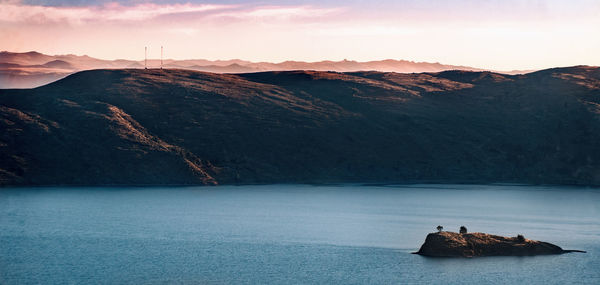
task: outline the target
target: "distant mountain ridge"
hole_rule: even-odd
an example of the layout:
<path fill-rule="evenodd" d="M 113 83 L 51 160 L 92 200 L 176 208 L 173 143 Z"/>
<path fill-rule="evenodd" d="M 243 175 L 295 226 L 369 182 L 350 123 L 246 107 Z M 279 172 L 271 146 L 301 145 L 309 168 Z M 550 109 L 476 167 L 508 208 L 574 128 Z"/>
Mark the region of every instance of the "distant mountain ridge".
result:
<path fill-rule="evenodd" d="M 164 59 L 163 64 L 164 68 L 186 69 L 217 73 L 244 73 L 272 71 L 306 70 L 343 72 L 364 71 L 396 72 L 401 73 L 437 72 L 449 70 L 485 71 L 482 69 L 465 66 L 448 65 L 444 64 L 391 59 L 375 61 L 361 62 L 345 60 L 341 61 L 323 61 L 315 62 L 287 61 L 279 63 L 259 62 L 253 62 L 236 59 L 230 60 L 217 60 L 213 61 L 201 59 L 180 60 Z M 37 52 L 18 53 L 3 51 L 0 55 L 0 88 L 32 88 L 49 83 L 78 71 L 96 69 L 135 68 L 144 68 L 144 61 L 124 60 L 102 60 L 87 56 L 67 55 L 47 55 Z M 160 67 L 160 60 L 150 59 L 147 64 L 150 69 Z M 528 71 L 513 71 L 509 74 L 524 73 Z"/>
<path fill-rule="evenodd" d="M 122 69 L 82 71 L 42 87 L 22 90 L 0 89 L 0 185 L 95 185 L 188 184 L 199 185 L 267 183 L 412 183 L 427 182 L 450 183 L 522 183 L 600 185 L 600 67 L 578 66 L 543 70 L 523 75 L 508 75 L 490 72 L 454 71 L 418 73 L 287 71 L 235 74 L 220 74 L 177 69 Z"/>

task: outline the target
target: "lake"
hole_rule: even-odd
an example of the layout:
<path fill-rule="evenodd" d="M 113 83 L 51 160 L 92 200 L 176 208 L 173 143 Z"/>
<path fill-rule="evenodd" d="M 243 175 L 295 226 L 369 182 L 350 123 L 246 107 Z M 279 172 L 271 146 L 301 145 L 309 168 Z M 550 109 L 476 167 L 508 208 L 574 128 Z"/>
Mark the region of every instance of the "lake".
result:
<path fill-rule="evenodd" d="M 252 186 L 184 187 L 78 187 L 0 188 L 0 284 L 80 284 L 84 283 L 125 284 L 265 284 L 452 284 L 456 283 L 545 284 L 600 284 L 600 189 L 568 187 L 502 185 L 393 185 L 381 186 L 347 185 L 318 186 L 304 185 L 257 185 Z M 427 234 L 434 231 L 437 224 L 455 232 L 463 224 L 472 232 L 483 232 L 511 236 L 522 234 L 527 238 L 550 242 L 567 249 L 580 249 L 588 252 L 548 256 L 523 257 L 431 258 L 410 254 L 421 246 Z"/>

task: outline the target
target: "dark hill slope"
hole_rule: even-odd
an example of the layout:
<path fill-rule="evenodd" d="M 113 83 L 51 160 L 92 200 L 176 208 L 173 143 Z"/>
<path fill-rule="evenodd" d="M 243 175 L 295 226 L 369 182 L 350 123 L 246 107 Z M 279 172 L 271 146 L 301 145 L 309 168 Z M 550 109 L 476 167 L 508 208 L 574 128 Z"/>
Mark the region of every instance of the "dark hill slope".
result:
<path fill-rule="evenodd" d="M 591 66 L 545 70 L 525 75 L 510 76 L 487 72 L 450 71 L 438 73 L 406 74 L 371 72 L 342 73 L 305 71 L 273 72 L 232 75 L 179 70 L 99 70 L 80 72 L 49 85 L 29 90 L 0 90 L 0 178 L 2 184 L 206 184 L 300 182 L 508 182 L 600 185 L 600 70 Z"/>

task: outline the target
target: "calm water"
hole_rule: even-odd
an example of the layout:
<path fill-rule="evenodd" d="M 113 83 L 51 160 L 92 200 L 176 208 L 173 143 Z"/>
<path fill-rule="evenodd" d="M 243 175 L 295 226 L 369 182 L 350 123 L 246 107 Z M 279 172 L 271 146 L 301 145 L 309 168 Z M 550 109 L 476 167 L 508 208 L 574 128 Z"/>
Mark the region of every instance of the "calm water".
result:
<path fill-rule="evenodd" d="M 450 284 L 454 283 L 547 284 L 600 284 L 600 189 L 518 186 L 413 185 L 407 186 L 337 186 L 272 185 L 262 186 L 139 188 L 38 188 L 0 189 L 0 284 L 130 283 L 135 284 L 187 283 L 218 284 L 272 283 L 279 284 Z M 584 249 L 589 253 L 530 257 L 495 257 L 464 259 L 435 259 L 409 254 L 422 244 L 427 233 L 434 231 L 438 223 L 455 232 L 463 224 L 470 230 L 513 236 L 520 233 L 531 239 L 548 241 L 567 249 Z"/>

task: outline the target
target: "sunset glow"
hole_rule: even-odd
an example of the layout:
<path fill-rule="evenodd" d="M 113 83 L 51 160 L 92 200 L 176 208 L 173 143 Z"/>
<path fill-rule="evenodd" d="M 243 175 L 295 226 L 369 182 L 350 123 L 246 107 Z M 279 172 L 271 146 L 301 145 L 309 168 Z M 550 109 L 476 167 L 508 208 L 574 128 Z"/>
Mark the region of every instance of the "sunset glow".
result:
<path fill-rule="evenodd" d="M 600 2 L 584 0 L 568 1 L 458 1 L 419 1 L 415 0 L 383 1 L 373 4 L 363 1 L 158 1 L 151 2 L 133 1 L 10 1 L 0 1 L 0 50 L 23 52 L 33 50 L 49 54 L 76 54 L 108 59 L 142 59 L 145 45 L 149 47 L 149 56 L 156 58 L 160 55 L 160 45 L 165 46 L 165 57 L 176 59 L 198 58 L 213 59 L 241 58 L 246 60 L 278 62 L 288 60 L 314 61 L 351 59 L 361 61 L 385 59 L 403 59 L 472 66 L 499 70 L 532 69 L 583 64 L 600 65 L 598 28 L 600 24 Z"/>

